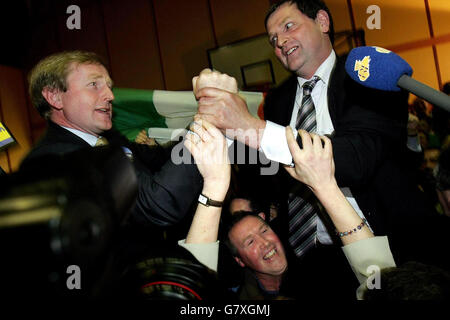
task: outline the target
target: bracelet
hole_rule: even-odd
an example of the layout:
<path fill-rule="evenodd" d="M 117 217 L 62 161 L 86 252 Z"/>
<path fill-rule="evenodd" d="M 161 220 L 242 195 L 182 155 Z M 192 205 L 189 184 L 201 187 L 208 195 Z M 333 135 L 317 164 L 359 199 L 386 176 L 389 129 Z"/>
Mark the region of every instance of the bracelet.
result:
<path fill-rule="evenodd" d="M 356 232 L 361 229 L 367 224 L 367 220 L 364 218 L 363 217 L 361 224 L 360 224 L 354 228 L 348 231 L 342 232 L 338 232 L 336 229 L 336 235 L 340 236 L 338 237 L 343 237 L 351 234 L 355 232 Z"/>

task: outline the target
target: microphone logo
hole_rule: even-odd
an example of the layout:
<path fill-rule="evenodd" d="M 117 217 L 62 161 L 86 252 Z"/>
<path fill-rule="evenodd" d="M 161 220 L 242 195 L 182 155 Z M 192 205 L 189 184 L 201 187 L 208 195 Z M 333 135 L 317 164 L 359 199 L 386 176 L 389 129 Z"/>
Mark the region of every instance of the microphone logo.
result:
<path fill-rule="evenodd" d="M 363 82 L 367 80 L 370 76 L 370 63 L 371 59 L 370 56 L 366 56 L 361 60 L 356 60 L 355 62 L 354 71 L 358 71 L 358 76 L 359 80 Z"/>

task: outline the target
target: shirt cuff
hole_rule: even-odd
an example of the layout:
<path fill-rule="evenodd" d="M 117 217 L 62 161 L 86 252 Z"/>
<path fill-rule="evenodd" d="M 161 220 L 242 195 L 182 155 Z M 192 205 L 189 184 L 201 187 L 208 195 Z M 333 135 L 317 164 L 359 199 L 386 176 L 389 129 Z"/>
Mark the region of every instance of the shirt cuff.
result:
<path fill-rule="evenodd" d="M 381 269 L 389 267 L 395 267 L 396 265 L 389 246 L 388 238 L 385 236 L 379 236 L 357 241 L 342 247 L 342 249 L 358 280 L 362 284 L 370 275 L 371 271 L 369 267 L 375 266 L 381 270 Z"/>
<path fill-rule="evenodd" d="M 266 157 L 270 160 L 289 165 L 292 161 L 292 157 L 290 153 L 289 148 L 287 143 L 285 127 L 274 123 L 270 121 L 266 121 L 266 125 L 260 145 L 260 151 L 262 151 Z"/>
<path fill-rule="evenodd" d="M 208 243 L 186 243 L 184 239 L 178 241 L 178 245 L 186 249 L 200 262 L 210 269 L 217 272 L 218 260 L 219 245 L 219 241 Z"/>

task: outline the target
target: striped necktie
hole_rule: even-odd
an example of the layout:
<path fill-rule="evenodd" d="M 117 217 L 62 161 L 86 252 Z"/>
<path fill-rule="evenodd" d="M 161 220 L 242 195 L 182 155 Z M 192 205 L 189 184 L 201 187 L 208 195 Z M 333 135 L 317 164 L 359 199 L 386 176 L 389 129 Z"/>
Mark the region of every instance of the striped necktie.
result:
<path fill-rule="evenodd" d="M 316 120 L 316 116 L 314 104 L 311 95 L 311 93 L 318 80 L 321 78 L 314 76 L 313 80 L 308 81 L 303 84 L 303 96 L 300 108 L 297 115 L 296 124 L 296 129 L 302 129 L 309 132 L 315 132 L 317 127 Z"/>
<path fill-rule="evenodd" d="M 302 184 L 297 190 L 289 195 L 288 205 L 289 225 L 289 242 L 293 248 L 297 257 L 301 257 L 308 251 L 315 246 L 316 241 L 317 219 L 317 213 L 319 212 L 318 201 L 311 191 L 306 185 Z M 319 79 L 316 75 L 313 79 L 303 84 L 303 96 L 301 106 L 298 112 L 296 123 L 296 128 L 305 130 L 309 132 L 315 132 L 317 127 L 315 109 L 311 94 L 311 92 Z M 301 139 L 299 134 L 296 141 Z"/>

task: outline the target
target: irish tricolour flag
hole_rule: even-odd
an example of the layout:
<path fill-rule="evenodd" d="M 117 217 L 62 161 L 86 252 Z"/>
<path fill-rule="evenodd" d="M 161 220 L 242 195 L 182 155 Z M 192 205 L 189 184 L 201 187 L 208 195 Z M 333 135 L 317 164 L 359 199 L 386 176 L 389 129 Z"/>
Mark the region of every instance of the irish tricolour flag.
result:
<path fill-rule="evenodd" d="M 185 129 L 191 122 L 194 116 L 197 112 L 197 103 L 192 91 L 141 90 L 137 89 L 115 88 L 114 90 L 115 99 L 113 103 L 114 116 L 113 121 L 114 127 L 117 129 L 129 139 L 133 141 L 141 130 L 146 129 L 149 137 L 154 138 L 160 143 L 164 143 L 170 140 L 173 134 L 176 129 Z M 262 107 L 264 99 L 263 93 L 259 92 L 240 92 L 240 95 L 246 100 L 249 111 L 253 116 L 262 118 Z"/>

